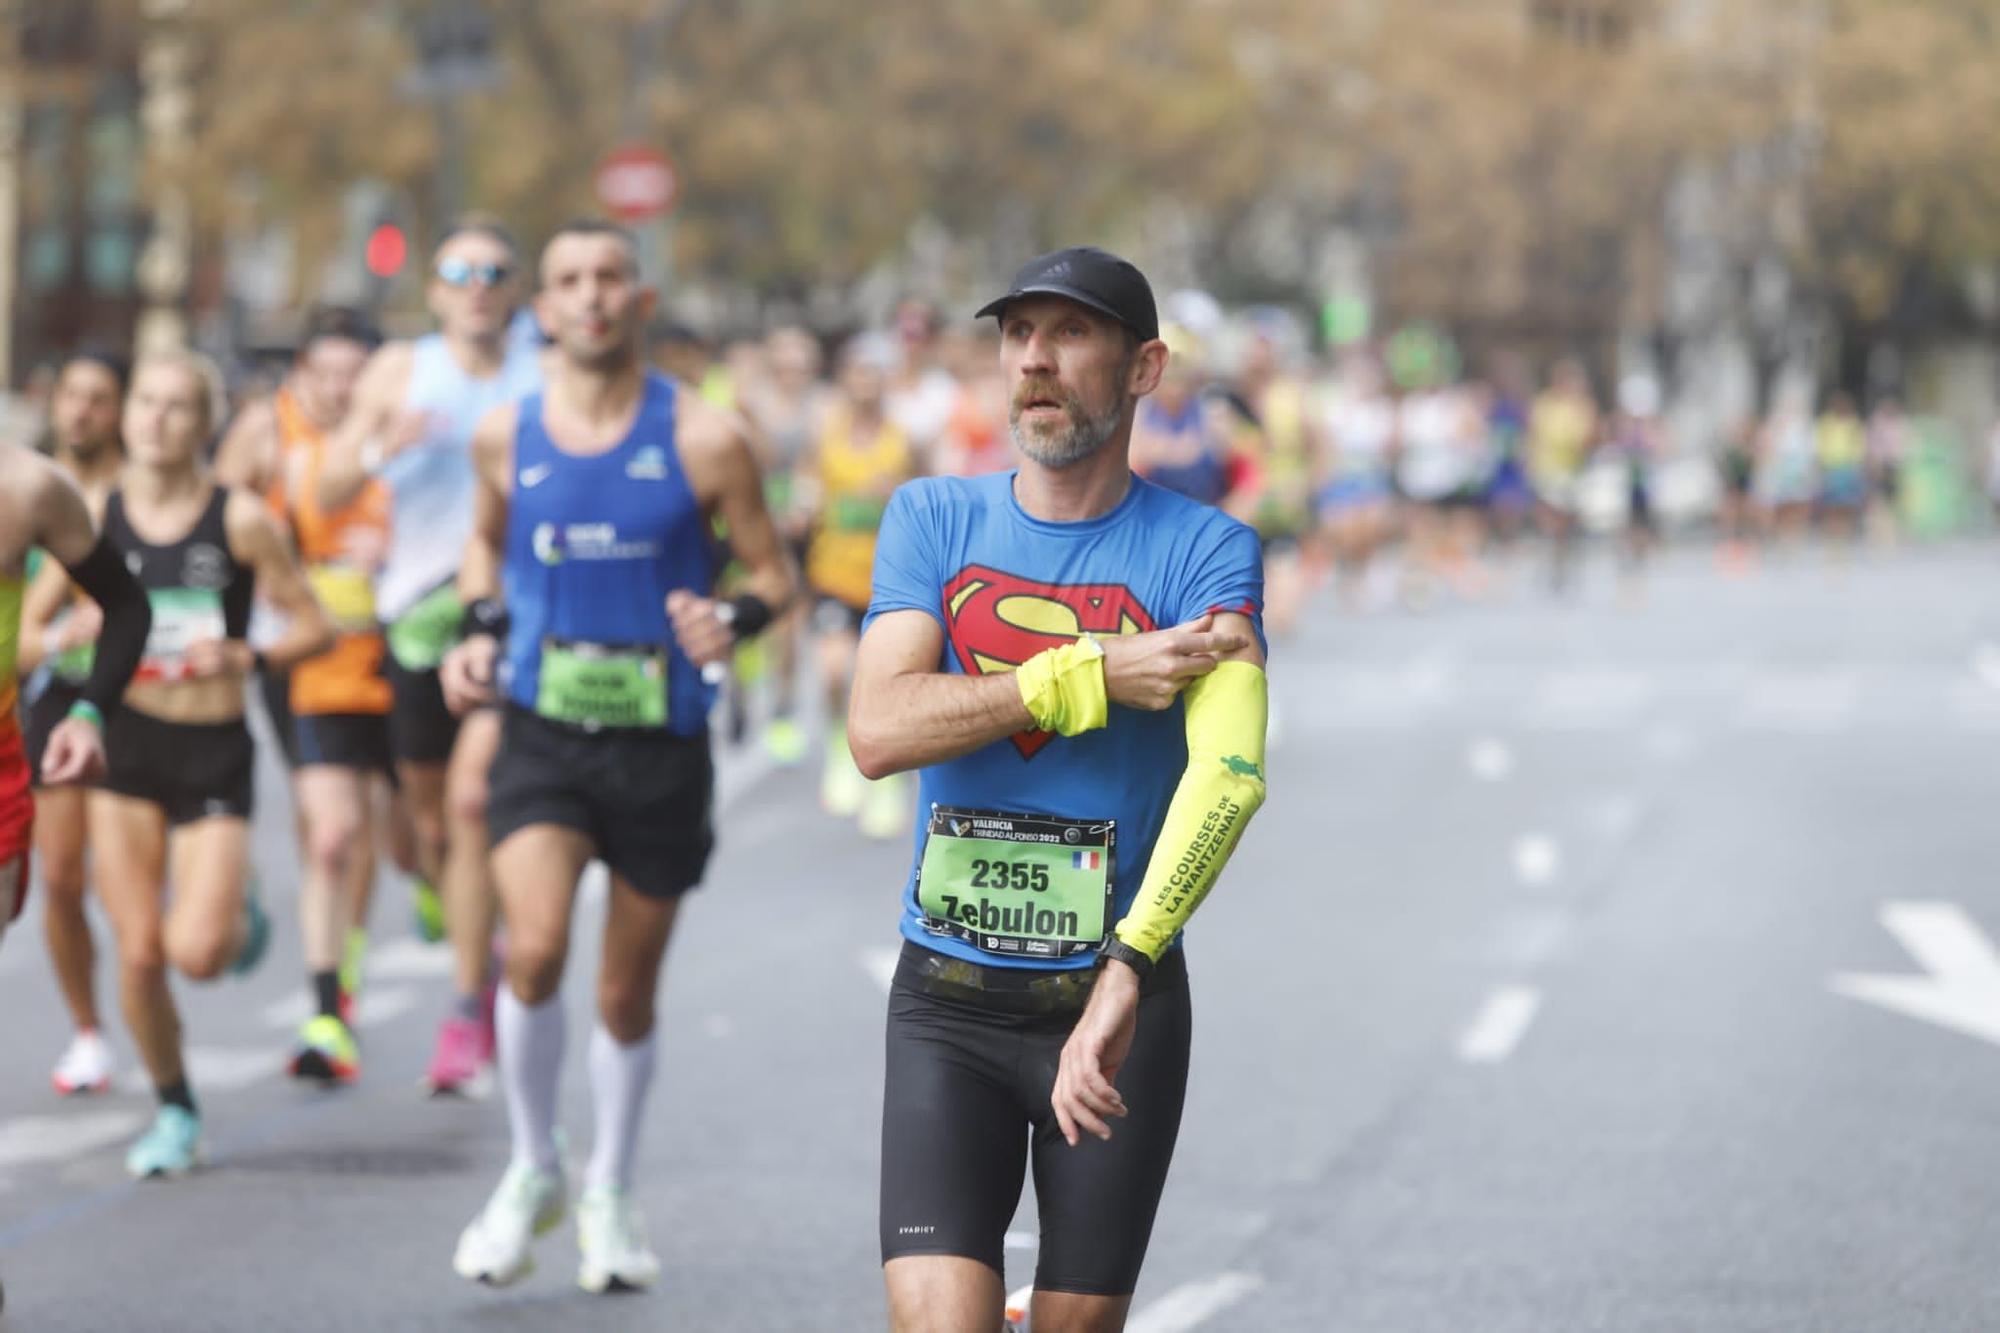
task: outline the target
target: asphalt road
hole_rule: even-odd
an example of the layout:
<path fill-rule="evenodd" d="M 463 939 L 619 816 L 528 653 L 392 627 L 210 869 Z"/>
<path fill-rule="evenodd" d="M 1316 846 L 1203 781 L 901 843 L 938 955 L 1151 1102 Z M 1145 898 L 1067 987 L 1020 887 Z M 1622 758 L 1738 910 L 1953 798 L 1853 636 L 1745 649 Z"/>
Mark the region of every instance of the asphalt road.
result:
<path fill-rule="evenodd" d="M 1198 1029 L 1186 1127 L 1131 1326 L 1149 1331 L 1990 1330 L 2000 1326 L 2000 1211 L 1991 1206 L 2000 1108 L 2000 918 L 1990 809 L 2000 737 L 2000 617 L 1988 592 L 2000 552 L 1967 545 L 1834 562 L 1811 554 L 1729 581 L 1695 551 L 1665 561 L 1640 604 L 1625 603 L 1600 565 L 1575 601 L 1553 603 L 1525 578 L 1488 604 L 1352 616 L 1323 604 L 1273 661 L 1280 738 L 1270 760 L 1271 798 L 1189 940 Z M 36 929 L 16 930 L 0 960 L 0 1269 L 8 1330 L 499 1329 L 863 1330 L 883 1326 L 874 1223 L 883 996 L 906 846 L 872 844 L 817 811 L 811 777 L 736 755 L 726 766 L 722 849 L 670 955 L 659 1080 L 642 1163 L 644 1205 L 668 1276 L 654 1294 L 607 1300 L 576 1291 L 571 1232 L 544 1241 L 539 1272 L 505 1293 L 464 1285 L 448 1268 L 454 1237 L 497 1178 L 507 1149 L 499 1104 L 427 1102 L 415 1089 L 444 997 L 444 956 L 405 938 L 406 897 L 391 883 L 379 895 L 361 1085 L 332 1095 L 291 1087 L 278 1074 L 301 999 L 287 821 L 266 817 L 256 851 L 280 921 L 280 947 L 251 979 L 183 991 L 212 1165 L 174 1185 L 127 1182 L 121 1153 L 151 1110 L 143 1088 L 63 1103 L 45 1080 L 65 1033 Z M 582 1040 L 598 912 L 589 906 L 570 983 L 572 1035 L 564 1111 L 580 1153 L 589 1136 Z M 1013 1283 L 1033 1271 L 1032 1199 L 1009 1248 Z M 283 807 L 274 769 L 262 789 L 271 816 Z"/>

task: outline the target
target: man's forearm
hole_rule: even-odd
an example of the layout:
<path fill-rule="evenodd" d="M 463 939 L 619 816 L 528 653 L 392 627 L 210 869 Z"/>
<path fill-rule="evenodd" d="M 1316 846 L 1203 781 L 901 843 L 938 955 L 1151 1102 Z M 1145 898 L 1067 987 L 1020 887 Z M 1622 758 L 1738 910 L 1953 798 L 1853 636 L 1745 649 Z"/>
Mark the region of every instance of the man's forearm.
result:
<path fill-rule="evenodd" d="M 343 439 L 327 450 L 324 466 L 319 473 L 316 498 L 320 508 L 327 511 L 338 510 L 353 501 L 365 485 L 369 474 L 361 459 L 361 448 L 349 440 Z"/>
<path fill-rule="evenodd" d="M 848 745 L 865 775 L 874 778 L 935 764 L 970 753 L 1004 737 L 1035 727 L 1012 672 L 976 676 L 911 671 L 854 693 L 849 716 Z"/>

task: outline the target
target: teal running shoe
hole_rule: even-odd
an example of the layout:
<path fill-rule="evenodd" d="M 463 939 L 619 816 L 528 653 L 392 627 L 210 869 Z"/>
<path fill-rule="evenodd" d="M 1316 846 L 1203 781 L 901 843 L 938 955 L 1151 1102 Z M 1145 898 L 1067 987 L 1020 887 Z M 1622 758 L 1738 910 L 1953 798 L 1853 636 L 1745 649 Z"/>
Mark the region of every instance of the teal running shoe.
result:
<path fill-rule="evenodd" d="M 272 931 L 270 919 L 261 901 L 261 892 L 254 877 L 246 884 L 244 911 L 243 940 L 236 957 L 231 961 L 228 971 L 235 976 L 243 976 L 254 970 L 268 951 Z"/>
<path fill-rule="evenodd" d="M 172 1177 L 187 1174 L 198 1163 L 201 1131 L 199 1117 L 179 1106 L 166 1104 L 160 1108 L 150 1128 L 128 1151 L 126 1162 L 128 1172 L 136 1178 Z"/>

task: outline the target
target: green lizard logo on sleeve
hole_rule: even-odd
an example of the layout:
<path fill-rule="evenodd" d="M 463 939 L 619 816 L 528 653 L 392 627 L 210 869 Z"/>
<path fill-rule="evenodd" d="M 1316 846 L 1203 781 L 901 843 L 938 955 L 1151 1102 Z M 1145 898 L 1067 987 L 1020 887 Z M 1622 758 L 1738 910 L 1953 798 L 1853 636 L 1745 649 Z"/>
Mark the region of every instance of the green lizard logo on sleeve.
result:
<path fill-rule="evenodd" d="M 1258 765 L 1238 755 L 1223 757 L 1222 761 L 1233 775 L 1253 777 L 1262 780 L 1263 776 Z"/>

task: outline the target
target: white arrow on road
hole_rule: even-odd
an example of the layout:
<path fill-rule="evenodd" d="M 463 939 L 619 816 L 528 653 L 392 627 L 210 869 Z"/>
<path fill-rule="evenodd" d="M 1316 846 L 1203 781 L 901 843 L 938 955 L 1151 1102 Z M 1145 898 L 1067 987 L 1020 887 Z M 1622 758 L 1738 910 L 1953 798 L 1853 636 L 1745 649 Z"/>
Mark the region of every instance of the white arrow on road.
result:
<path fill-rule="evenodd" d="M 1881 907 L 1878 917 L 1924 970 L 1920 975 L 1838 974 L 1827 983 L 1835 992 L 2000 1045 L 2000 953 L 1958 905 L 1946 902 L 1888 902 Z"/>

